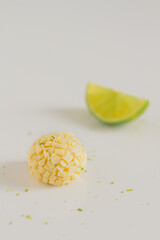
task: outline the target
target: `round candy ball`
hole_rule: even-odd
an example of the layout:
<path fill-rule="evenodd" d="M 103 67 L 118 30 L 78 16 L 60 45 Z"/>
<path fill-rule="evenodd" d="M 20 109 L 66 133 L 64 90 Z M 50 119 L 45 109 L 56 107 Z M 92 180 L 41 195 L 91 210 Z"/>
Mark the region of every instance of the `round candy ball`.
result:
<path fill-rule="evenodd" d="M 43 136 L 36 140 L 31 147 L 29 152 L 28 159 L 29 166 L 31 174 L 37 179 L 45 183 L 56 185 L 64 185 L 70 183 L 72 180 L 77 179 L 82 170 L 86 167 L 87 158 L 85 150 L 78 139 L 71 133 L 61 132 L 57 132 L 55 133 L 51 133 Z"/>

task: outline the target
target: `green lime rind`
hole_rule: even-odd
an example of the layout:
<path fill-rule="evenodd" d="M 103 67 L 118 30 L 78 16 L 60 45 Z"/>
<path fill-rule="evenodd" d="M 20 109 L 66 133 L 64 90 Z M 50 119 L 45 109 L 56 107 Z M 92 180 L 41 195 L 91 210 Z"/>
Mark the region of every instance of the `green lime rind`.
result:
<path fill-rule="evenodd" d="M 89 83 L 88 84 L 86 90 L 86 103 L 90 113 L 97 119 L 106 124 L 111 125 L 118 125 L 126 123 L 131 121 L 137 118 L 144 113 L 147 109 L 150 103 L 149 104 L 149 100 L 145 99 L 138 98 L 130 96 L 131 95 L 123 94 L 123 93 L 112 90 L 113 89 L 104 88 L 95 84 Z M 88 91 L 90 86 L 92 86 L 94 85 L 98 87 L 100 87 L 105 93 L 105 90 L 110 91 L 114 92 L 112 93 L 120 94 L 126 97 L 126 98 L 129 97 L 135 98 L 137 101 L 142 101 L 142 103 L 140 107 L 137 109 L 136 107 L 135 111 L 132 111 L 128 116 L 124 116 L 124 118 L 120 120 L 114 119 L 110 120 L 106 118 L 103 118 L 100 113 L 96 112 L 93 108 L 89 102 L 89 96 Z"/>

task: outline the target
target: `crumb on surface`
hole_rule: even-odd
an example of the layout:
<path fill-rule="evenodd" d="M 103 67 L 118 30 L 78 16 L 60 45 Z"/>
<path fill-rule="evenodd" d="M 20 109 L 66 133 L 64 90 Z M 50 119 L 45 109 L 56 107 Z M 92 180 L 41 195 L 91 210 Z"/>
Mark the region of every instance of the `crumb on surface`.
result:
<path fill-rule="evenodd" d="M 83 211 L 84 210 L 80 208 L 76 209 L 79 211 Z"/>
<path fill-rule="evenodd" d="M 17 193 L 16 196 L 19 196 L 20 194 L 21 193 Z"/>
<path fill-rule="evenodd" d="M 20 216 L 25 217 L 28 219 L 32 219 L 31 215 L 27 214 L 28 215 L 23 214 Z"/>
<path fill-rule="evenodd" d="M 114 184 L 114 181 L 113 181 L 111 182 L 110 183 L 110 184 Z"/>
<path fill-rule="evenodd" d="M 28 192 L 28 189 L 25 189 L 25 192 Z"/>
<path fill-rule="evenodd" d="M 129 192 L 134 190 L 133 189 L 128 189 L 125 191 Z"/>

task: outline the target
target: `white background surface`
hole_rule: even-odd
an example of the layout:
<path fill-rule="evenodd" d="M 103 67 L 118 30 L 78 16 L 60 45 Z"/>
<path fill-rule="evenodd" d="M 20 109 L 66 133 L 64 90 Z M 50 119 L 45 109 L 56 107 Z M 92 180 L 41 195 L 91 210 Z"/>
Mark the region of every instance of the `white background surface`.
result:
<path fill-rule="evenodd" d="M 86 239 L 133 240 L 141 240 L 160 239 L 159 225 L 160 197 L 159 189 L 160 185 L 160 114 L 159 110 L 160 98 L 159 90 L 160 86 L 160 1 L 156 0 L 115 1 L 92 1 L 86 0 L 76 1 L 34 0 L 22 1 L 0 0 L 0 147 L 0 239 L 5 240 L 37 239 L 74 240 Z M 83 173 L 77 181 L 65 187 L 54 187 L 45 185 L 38 182 L 30 175 L 27 165 L 27 153 L 33 141 L 38 137 L 49 132 L 62 130 L 74 132 L 76 136 L 80 138 L 90 158 L 96 150 L 96 156 L 92 161 L 88 161 L 87 173 Z M 147 112 L 134 122 L 118 127 L 105 126 L 89 115 L 84 101 L 85 88 L 88 80 L 135 95 L 150 99 L 151 105 Z M 21 217 L 22 213 L 32 215 L 32 220 Z M 133 188 L 133 192 L 125 192 L 129 188 Z M 78 212 L 76 208 L 82 208 L 84 212 Z M 23 192 L 27 187 L 29 192 Z M 113 186 L 109 183 L 114 180 Z M 48 225 L 43 224 L 48 220 Z M 15 195 L 20 192 L 20 196 Z M 123 190 L 124 194 L 119 193 Z M 10 220 L 13 224 L 9 225 Z M 31 137 L 28 132 L 32 133 Z"/>

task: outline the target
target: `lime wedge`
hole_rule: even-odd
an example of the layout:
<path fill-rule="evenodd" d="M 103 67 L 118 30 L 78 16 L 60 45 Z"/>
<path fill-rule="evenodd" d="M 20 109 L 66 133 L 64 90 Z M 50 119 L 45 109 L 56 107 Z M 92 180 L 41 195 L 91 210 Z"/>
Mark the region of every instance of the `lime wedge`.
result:
<path fill-rule="evenodd" d="M 149 105 L 149 101 L 145 99 L 135 97 L 116 91 L 112 89 L 107 88 L 91 83 L 89 83 L 87 87 L 86 94 L 86 99 L 88 107 L 91 113 L 98 119 L 105 123 L 114 125 L 124 123 L 132 120 L 136 118 L 142 114 L 147 108 Z"/>

